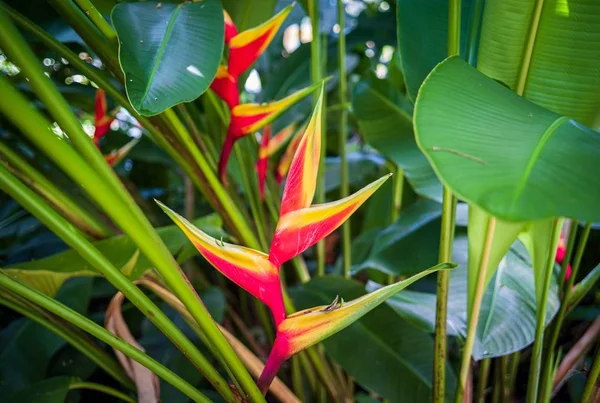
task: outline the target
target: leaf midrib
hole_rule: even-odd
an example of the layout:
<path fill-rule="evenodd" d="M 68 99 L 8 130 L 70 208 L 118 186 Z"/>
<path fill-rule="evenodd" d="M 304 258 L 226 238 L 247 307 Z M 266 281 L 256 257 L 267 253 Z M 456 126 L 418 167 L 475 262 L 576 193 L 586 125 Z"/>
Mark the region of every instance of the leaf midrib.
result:
<path fill-rule="evenodd" d="M 560 126 L 569 120 L 569 118 L 562 116 L 560 116 L 550 124 L 544 132 L 540 140 L 535 147 L 526 165 L 521 178 L 518 183 L 512 199 L 511 209 L 514 209 L 523 192 L 536 164 L 538 161 L 544 148 L 552 136 Z"/>
<path fill-rule="evenodd" d="M 165 51 L 167 43 L 173 30 L 175 21 L 178 15 L 185 5 L 177 6 L 172 14 L 168 24 L 157 54 L 154 59 L 153 64 L 152 70 L 146 85 L 142 98 L 144 100 L 146 99 L 154 81 L 154 78 L 162 60 L 162 57 Z"/>

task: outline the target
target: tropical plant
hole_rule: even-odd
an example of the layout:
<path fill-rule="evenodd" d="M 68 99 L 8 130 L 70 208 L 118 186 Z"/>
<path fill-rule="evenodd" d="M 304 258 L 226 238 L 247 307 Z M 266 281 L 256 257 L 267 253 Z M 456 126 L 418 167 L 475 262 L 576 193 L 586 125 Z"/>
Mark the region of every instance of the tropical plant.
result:
<path fill-rule="evenodd" d="M 600 3 L 594 0 L 380 0 L 294 1 L 208 0 L 176 1 L 52 0 L 41 2 L 0 1 L 0 187 L 3 191 L 0 212 L 0 402 L 135 401 L 146 402 L 277 401 L 501 402 L 596 401 L 600 395 L 598 262 L 600 181 L 595 169 L 600 156 Z"/>

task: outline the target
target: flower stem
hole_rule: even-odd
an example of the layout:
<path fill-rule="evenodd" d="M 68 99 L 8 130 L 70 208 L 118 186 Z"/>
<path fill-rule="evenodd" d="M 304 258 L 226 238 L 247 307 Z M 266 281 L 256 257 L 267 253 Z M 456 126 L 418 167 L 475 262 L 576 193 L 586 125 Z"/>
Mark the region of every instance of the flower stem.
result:
<path fill-rule="evenodd" d="M 588 374 L 587 378 L 582 395 L 581 402 L 584 403 L 593 403 L 593 393 L 597 383 L 600 378 L 600 344 L 596 349 L 595 357 L 591 368 Z"/>
<path fill-rule="evenodd" d="M 550 332 L 550 339 L 546 346 L 546 351 L 544 363 L 542 371 L 540 390 L 541 390 L 541 401 L 548 401 L 547 392 L 552 389 L 548 386 L 553 382 L 553 375 L 552 367 L 549 360 L 556 347 L 561 328 L 569 306 L 568 302 L 571 292 L 581 261 L 591 229 L 591 223 L 588 223 L 582 233 L 577 248 L 573 263 L 571 275 L 568 280 L 565 285 L 564 292 L 559 310 L 553 322 Z M 569 263 L 574 246 L 577 230 L 578 222 L 573 222 L 561 270 L 561 278 L 563 278 L 562 274 L 566 273 L 566 269 Z"/>
<path fill-rule="evenodd" d="M 540 379 L 540 372 L 542 365 L 542 358 L 543 338 L 545 326 L 548 296 L 552 278 L 555 259 L 555 254 L 558 244 L 560 231 L 562 226 L 562 219 L 556 219 L 551 234 L 551 245 L 547 259 L 541 298 L 537 303 L 536 322 L 535 339 L 532 352 L 526 400 L 529 403 L 533 403 L 537 402 Z M 552 363 L 546 363 L 546 365 L 552 366 Z"/>
<path fill-rule="evenodd" d="M 343 0 L 337 0 L 337 6 L 339 31 L 338 46 L 339 102 L 343 104 L 347 101 L 348 97 L 347 82 L 346 59 L 345 15 L 345 9 Z M 339 141 L 338 150 L 340 157 L 341 182 L 340 187 L 340 198 L 346 198 L 349 194 L 348 165 L 346 148 L 347 136 L 348 112 L 347 108 L 340 108 L 339 133 Z M 342 225 L 342 243 L 343 265 L 343 273 L 346 278 L 350 278 L 351 258 L 351 223 L 349 219 Z"/>
<path fill-rule="evenodd" d="M 69 390 L 84 389 L 92 390 L 101 392 L 107 395 L 112 396 L 128 403 L 136 403 L 136 400 L 124 393 L 116 389 L 100 384 L 89 382 L 85 382 L 78 381 L 72 382 L 69 386 Z"/>
<path fill-rule="evenodd" d="M 480 403 L 485 403 L 486 399 L 486 392 L 490 369 L 491 359 L 483 359 L 479 364 L 479 372 L 477 390 L 476 395 L 475 402 Z"/>
<path fill-rule="evenodd" d="M 195 402 L 212 402 L 207 397 L 173 372 L 133 346 L 114 335 L 94 322 L 64 305 L 47 296 L 12 279 L 0 270 L 0 287 L 4 288 L 21 297 L 34 303 L 78 327 L 139 363 L 149 369 L 179 390 Z"/>
<path fill-rule="evenodd" d="M 321 56 L 323 51 L 322 38 L 320 30 L 319 0 L 308 0 L 309 15 L 312 27 L 311 56 L 311 79 L 313 84 L 317 84 L 322 81 L 323 71 L 322 60 Z M 316 197 L 317 203 L 324 203 L 324 175 L 326 147 L 326 137 L 325 114 L 323 114 L 322 126 L 321 155 L 317 179 L 317 190 Z M 325 244 L 323 239 L 316 244 L 317 258 L 317 275 L 321 276 L 325 275 Z M 313 100 L 314 105 L 318 103 L 319 96 L 318 92 L 315 92 Z"/>
<path fill-rule="evenodd" d="M 473 299 L 472 310 L 468 316 L 467 336 L 462 355 L 460 375 L 458 388 L 455 399 L 456 403 L 462 403 L 470 371 L 471 363 L 471 358 L 475 340 L 477 325 L 481 307 L 481 303 L 485 289 L 485 281 L 488 269 L 489 261 L 496 223 L 495 217 L 489 216 L 484 241 L 484 247 L 477 275 L 477 279 L 475 291 Z"/>
<path fill-rule="evenodd" d="M 433 403 L 443 403 L 446 399 L 446 369 L 447 347 L 447 304 L 450 272 L 441 270 L 437 273 L 436 310 L 434 346 Z M 442 220 L 440 236 L 439 263 L 452 261 L 452 250 L 454 238 L 455 212 L 456 200 L 449 189 L 444 186 L 443 191 Z M 459 55 L 461 16 L 461 0 L 449 0 L 448 7 L 448 56 Z M 466 385 L 467 371 L 458 388 L 457 397 L 462 394 Z M 470 367 L 470 360 L 471 350 L 469 352 L 466 372 Z M 465 363 L 465 359 L 463 354 L 463 366 Z"/>
<path fill-rule="evenodd" d="M 108 40 L 112 42 L 117 40 L 117 36 L 115 31 L 105 19 L 103 15 L 96 9 L 90 0 L 74 0 L 75 2 L 84 13 Z"/>

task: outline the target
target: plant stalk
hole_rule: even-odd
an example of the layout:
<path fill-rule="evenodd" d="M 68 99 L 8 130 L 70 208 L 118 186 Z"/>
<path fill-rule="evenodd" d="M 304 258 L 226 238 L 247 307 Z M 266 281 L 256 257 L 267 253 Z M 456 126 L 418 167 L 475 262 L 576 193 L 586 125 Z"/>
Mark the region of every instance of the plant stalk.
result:
<path fill-rule="evenodd" d="M 347 82 L 346 59 L 345 13 L 345 9 L 343 0 L 337 0 L 337 6 L 339 33 L 338 40 L 339 102 L 343 104 L 347 102 L 348 97 Z M 346 144 L 348 135 L 347 131 L 348 117 L 348 112 L 347 108 L 340 108 L 339 134 L 338 132 L 339 140 L 338 150 L 340 157 L 341 182 L 340 187 L 340 199 L 347 197 L 349 193 L 348 164 L 347 157 Z M 346 278 L 350 278 L 351 258 L 351 221 L 347 220 L 342 226 L 342 245 L 343 267 L 343 273 Z"/>
<path fill-rule="evenodd" d="M 489 263 L 489 259 L 493 242 L 496 220 L 492 215 L 488 220 L 484 241 L 484 247 L 477 275 L 477 280 L 473 302 L 472 311 L 468 317 L 467 337 L 465 343 L 462 356 L 460 375 L 458 388 L 455 399 L 456 403 L 462 403 L 469 376 L 471 364 L 471 359 L 476 333 L 477 325 L 481 307 L 481 303 L 485 289 L 485 280 L 487 273 Z"/>
<path fill-rule="evenodd" d="M 115 42 L 116 44 L 117 38 L 116 33 L 109 23 L 105 20 L 103 15 L 96 9 L 90 0 L 74 0 L 79 7 L 98 29 L 110 42 Z"/>
<path fill-rule="evenodd" d="M 600 345 L 596 348 L 596 352 L 593 363 L 588 375 L 584 388 L 582 395 L 581 402 L 584 403 L 592 403 L 593 399 L 594 389 L 597 388 L 598 381 L 600 378 Z"/>
<path fill-rule="evenodd" d="M 111 333 L 91 320 L 49 297 L 14 280 L 0 270 L 0 286 L 25 299 L 34 303 L 78 327 L 132 359 L 138 362 L 168 382 L 195 402 L 206 403 L 212 402 L 203 394 L 177 375 L 141 351 Z"/>
<path fill-rule="evenodd" d="M 478 403 L 485 403 L 487 385 L 489 376 L 490 370 L 491 359 L 483 359 L 479 364 L 479 372 L 477 388 L 475 401 Z"/>
<path fill-rule="evenodd" d="M 545 274 L 541 298 L 541 301 L 537 301 L 536 324 L 535 339 L 532 352 L 527 392 L 527 397 L 526 402 L 533 403 L 537 402 L 540 379 L 540 374 L 542 363 L 542 358 L 543 338 L 546 319 L 547 303 L 549 291 L 553 274 L 553 270 L 555 259 L 555 252 L 558 245 L 559 236 L 562 224 L 562 219 L 556 219 L 551 235 L 552 242 L 549 254 L 547 258 Z M 546 365 L 552 366 L 552 363 L 546 363 Z"/>
<path fill-rule="evenodd" d="M 124 393 L 116 389 L 101 384 L 89 382 L 84 382 L 79 381 L 69 384 L 69 390 L 85 389 L 97 391 L 107 395 L 112 396 L 125 402 L 130 403 L 136 403 L 136 400 Z"/>
<path fill-rule="evenodd" d="M 310 44 L 311 54 L 311 79 L 313 84 L 321 83 L 323 75 L 322 54 L 323 49 L 320 29 L 319 0 L 308 0 L 308 7 L 312 30 L 312 40 Z M 321 155 L 317 179 L 317 186 L 316 199 L 318 203 L 324 202 L 324 157 L 326 153 L 326 128 L 324 124 L 326 114 L 323 114 L 322 127 Z M 325 275 L 325 242 L 322 240 L 316 244 L 317 258 L 317 276 L 321 276 Z M 319 94 L 315 92 L 313 98 L 314 106 L 318 102 Z"/>
<path fill-rule="evenodd" d="M 573 262 L 571 275 L 565 285 L 564 292 L 559 310 L 553 322 L 550 332 L 550 338 L 546 348 L 546 352 L 541 379 L 541 400 L 545 402 L 549 397 L 547 392 L 552 390 L 549 386 L 553 380 L 552 366 L 549 360 L 556 347 L 561 328 L 569 307 L 568 302 L 581 261 L 591 229 L 591 223 L 588 223 L 582 233 L 576 251 Z M 566 251 L 561 270 L 561 275 L 566 272 L 574 246 L 578 224 L 574 221 L 570 233 Z"/>
<path fill-rule="evenodd" d="M 446 383 L 447 334 L 447 304 L 450 272 L 445 271 L 437 272 L 436 311 L 434 345 L 433 403 L 445 403 L 446 395 L 445 387 Z M 452 251 L 454 238 L 455 210 L 456 201 L 450 190 L 445 185 L 443 189 L 442 218 L 440 237 L 439 262 L 448 262 L 452 260 Z M 458 55 L 460 48 L 461 0 L 449 0 L 448 7 L 448 56 Z M 465 390 L 470 361 L 471 351 L 468 351 L 467 361 L 463 352 L 463 367 L 461 367 L 461 381 L 458 387 L 457 396 L 461 397 Z M 464 350 L 472 350 L 472 346 Z M 465 360 L 467 364 L 465 369 Z"/>

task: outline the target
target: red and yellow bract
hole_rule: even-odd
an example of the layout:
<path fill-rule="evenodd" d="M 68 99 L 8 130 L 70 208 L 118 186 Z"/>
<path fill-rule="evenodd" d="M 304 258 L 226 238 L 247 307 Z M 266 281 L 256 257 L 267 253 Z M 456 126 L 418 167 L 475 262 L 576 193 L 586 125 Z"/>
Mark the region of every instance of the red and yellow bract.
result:
<path fill-rule="evenodd" d="M 265 186 L 266 179 L 268 166 L 268 159 L 269 157 L 268 150 L 270 139 L 271 126 L 266 126 L 263 131 L 262 135 L 261 144 L 259 150 L 258 160 L 257 161 L 256 166 L 258 178 L 259 194 L 261 200 L 264 200 Z"/>
<path fill-rule="evenodd" d="M 95 127 L 93 139 L 95 145 L 98 147 L 101 139 L 103 137 L 107 134 L 110 129 L 111 124 L 115 118 L 109 115 L 108 116 L 106 96 L 104 90 L 97 88 L 95 98 Z"/>

